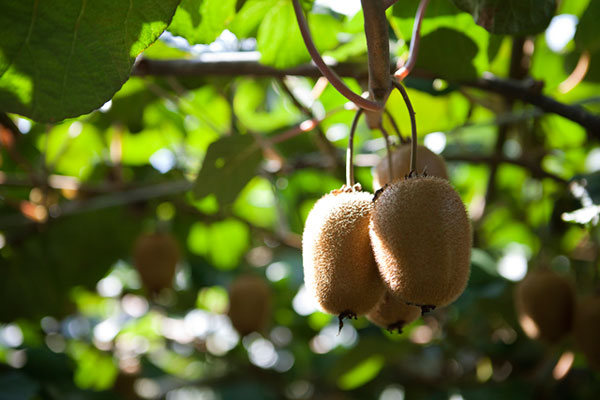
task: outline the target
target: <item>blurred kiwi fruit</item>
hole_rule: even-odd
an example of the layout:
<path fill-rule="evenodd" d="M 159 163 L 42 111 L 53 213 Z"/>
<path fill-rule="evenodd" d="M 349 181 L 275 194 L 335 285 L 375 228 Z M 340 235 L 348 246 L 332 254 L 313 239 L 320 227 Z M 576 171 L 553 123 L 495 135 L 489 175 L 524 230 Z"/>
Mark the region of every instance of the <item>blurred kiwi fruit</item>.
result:
<path fill-rule="evenodd" d="M 375 324 L 390 331 L 397 330 L 400 334 L 404 326 L 418 319 L 421 315 L 421 308 L 416 306 L 407 305 L 404 301 L 396 298 L 387 291 L 384 294 L 372 310 L 367 315 L 368 319 Z"/>
<path fill-rule="evenodd" d="M 451 303 L 464 291 L 470 274 L 471 227 L 464 205 L 460 197 L 447 180 L 432 176 L 419 176 L 412 178 L 402 179 L 384 187 L 376 197 L 369 231 L 374 254 L 382 277 L 392 295 L 404 301 L 408 304 L 421 306 L 423 312 Z"/>
<path fill-rule="evenodd" d="M 533 339 L 540 339 L 550 343 L 554 343 L 566 336 L 572 330 L 575 302 L 575 293 L 572 285 L 568 279 L 547 268 L 539 268 L 529 273 L 515 288 L 515 305 L 520 325 L 527 336 Z"/>
<path fill-rule="evenodd" d="M 346 316 L 353 317 L 366 313 L 373 307 L 383 294 L 383 287 L 370 245 L 368 230 L 373 206 L 373 195 L 360 189 L 360 184 L 350 188 L 346 186 L 325 195 L 315 203 L 306 220 L 302 241 L 304 280 L 307 288 L 324 312 L 336 315 L 341 319 Z"/>
<path fill-rule="evenodd" d="M 171 287 L 177 264 L 180 258 L 180 252 L 178 244 L 174 237 L 168 233 L 158 232 L 141 234 L 135 242 L 133 254 L 134 264 L 138 272 L 144 287 L 150 292 L 155 294 L 166 288 Z"/>
<path fill-rule="evenodd" d="M 271 315 L 271 291 L 265 280 L 257 276 L 248 274 L 249 275 L 243 275 L 234 280 L 229 287 L 229 306 L 227 314 L 231 321 L 234 328 L 243 336 L 253 332 L 262 332 L 267 328 Z"/>
<path fill-rule="evenodd" d="M 392 153 L 393 176 L 389 178 L 388 157 L 384 157 L 375 168 L 373 184 L 375 191 L 387 184 L 408 176 L 410 172 L 411 143 L 399 145 Z M 445 162 L 443 158 L 422 145 L 417 145 L 417 172 L 422 174 L 425 170 L 426 176 L 436 176 L 444 179 L 448 179 L 448 174 Z"/>

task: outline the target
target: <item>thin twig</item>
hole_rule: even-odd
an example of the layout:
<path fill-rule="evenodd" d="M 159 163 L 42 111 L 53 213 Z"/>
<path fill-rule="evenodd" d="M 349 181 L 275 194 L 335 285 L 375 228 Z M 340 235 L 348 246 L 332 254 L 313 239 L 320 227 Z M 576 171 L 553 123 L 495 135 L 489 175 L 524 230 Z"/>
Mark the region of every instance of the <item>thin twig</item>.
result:
<path fill-rule="evenodd" d="M 508 164 L 516 165 L 529 170 L 534 177 L 539 178 L 548 178 L 553 180 L 558 183 L 565 185 L 568 184 L 568 181 L 554 174 L 548 172 L 543 169 L 539 165 L 524 158 L 510 158 L 500 155 L 461 154 L 451 155 L 444 154 L 444 158 L 447 162 L 451 162 L 455 161 L 460 162 L 466 162 L 474 164 L 485 164 L 489 165 Z"/>
<path fill-rule="evenodd" d="M 406 144 L 407 140 L 403 137 L 395 120 L 389 110 L 385 109 L 385 113 L 390 121 L 390 122 L 392 126 L 399 138 L 401 144 Z"/>
<path fill-rule="evenodd" d="M 407 62 L 395 72 L 394 76 L 398 81 L 402 81 L 412 70 L 416 62 L 420 41 L 420 31 L 421 25 L 429 0 L 421 0 L 417 10 L 417 12 L 414 23 Z"/>
<path fill-rule="evenodd" d="M 409 175 L 413 172 L 417 172 L 417 133 L 415 113 L 407 93 L 405 89 L 402 84 L 394 80 L 393 81 L 394 85 L 400 92 L 406 104 L 409 114 L 411 122 L 411 159 L 410 164 L 411 166 Z"/>
<path fill-rule="evenodd" d="M 353 157 L 354 137 L 358 122 L 363 112 L 363 109 L 358 109 L 353 119 L 350 132 L 347 150 L 346 169 L 346 186 L 350 187 L 354 186 L 354 178 Z"/>
<path fill-rule="evenodd" d="M 327 138 L 319 122 L 315 127 L 317 142 L 322 151 L 329 157 L 333 166 L 338 166 L 338 157 L 335 148 Z M 299 101 L 283 78 L 280 78 L 279 81 L 282 88 L 297 108 L 308 117 L 312 119 L 316 118 L 311 109 L 307 107 Z"/>
<path fill-rule="evenodd" d="M 386 148 L 388 164 L 388 172 L 390 179 L 391 180 L 393 176 L 393 168 L 392 153 L 390 145 L 390 139 L 388 133 L 383 126 L 383 124 L 381 124 L 380 128 L 379 128 L 384 138 Z"/>
<path fill-rule="evenodd" d="M 317 50 L 313 41 L 311 35 L 307 22 L 300 4 L 299 0 L 292 0 L 294 9 L 299 27 L 306 47 L 311 57 L 315 64 L 321 72 L 340 93 L 349 100 L 355 103 L 358 107 L 373 111 L 377 111 L 383 108 L 383 104 L 366 99 L 358 95 L 348 88 L 345 84 L 329 66 L 324 61 Z"/>

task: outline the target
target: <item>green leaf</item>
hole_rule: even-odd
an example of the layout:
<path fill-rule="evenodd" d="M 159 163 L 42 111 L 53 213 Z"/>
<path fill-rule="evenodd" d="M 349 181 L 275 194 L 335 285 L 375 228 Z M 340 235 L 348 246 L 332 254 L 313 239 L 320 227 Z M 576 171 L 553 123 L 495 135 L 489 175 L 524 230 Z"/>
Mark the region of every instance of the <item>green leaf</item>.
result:
<path fill-rule="evenodd" d="M 443 71 L 440 75 L 444 77 L 449 76 L 472 75 L 474 67 L 478 75 L 487 70 L 491 59 L 496 53 L 499 43 L 499 38 L 495 38 L 483 28 L 477 26 L 470 15 L 461 11 L 449 2 L 437 0 L 431 3 L 427 10 L 422 24 L 421 35 L 424 39 L 421 43 L 417 63 L 423 63 L 422 58 L 428 57 L 427 68 L 432 65 L 435 71 L 440 71 L 443 64 Z M 395 6 L 391 22 L 398 35 L 408 42 L 412 35 L 414 20 L 419 1 L 413 0 L 407 0 L 406 2 Z M 407 46 L 399 48 L 400 53 L 407 51 Z M 451 30 L 450 36 L 446 38 L 442 33 L 447 32 Z M 435 32 L 443 28 L 448 29 L 441 32 Z M 426 40 L 425 39 L 429 34 L 434 34 Z M 467 71 L 463 70 L 466 65 Z M 438 55 L 440 51 L 444 53 Z"/>
<path fill-rule="evenodd" d="M 600 35 L 598 35 L 598 22 L 600 19 L 600 2 L 596 1 L 591 1 L 581 17 L 577 26 L 577 30 L 574 39 L 578 49 L 587 50 L 592 53 L 600 50 Z"/>
<path fill-rule="evenodd" d="M 232 203 L 236 198 L 238 194 L 256 173 L 262 157 L 257 145 L 250 135 L 235 135 L 223 137 L 210 145 L 195 184 L 194 193 L 197 198 L 202 198 L 212 193 L 216 196 L 219 203 L 223 205 Z"/>
<path fill-rule="evenodd" d="M 289 101 L 288 97 L 277 96 L 272 89 L 272 80 L 245 79 L 240 81 L 237 87 L 233 103 L 235 114 L 243 125 L 250 130 L 260 132 L 269 132 L 286 127 L 290 126 L 298 121 L 299 113 L 295 107 Z"/>
<path fill-rule="evenodd" d="M 457 80 L 474 78 L 478 75 L 473 63 L 473 61 L 477 54 L 478 48 L 477 44 L 467 36 L 458 31 L 447 28 L 441 28 L 421 38 L 422 49 L 419 54 L 416 66 L 448 79 Z M 440 60 L 452 60 L 452 62 L 447 62 L 441 63 Z"/>
<path fill-rule="evenodd" d="M 111 1 L 65 0 L 52 1 L 24 0 L 15 2 L 2 2 L 0 7 L 0 107 L 5 111 L 21 114 L 38 121 L 53 122 L 87 113 L 99 107 L 112 97 L 128 78 L 136 56 L 157 39 L 172 18 L 179 0 L 132 0 L 128 2 Z"/>
<path fill-rule="evenodd" d="M 364 360 L 342 375 L 337 382 L 339 387 L 344 390 L 351 390 L 359 387 L 374 379 L 383 367 L 386 359 L 380 354 L 375 354 Z"/>
<path fill-rule="evenodd" d="M 541 32 L 547 27 L 556 10 L 556 0 L 533 0 L 529 1 L 515 0 L 452 0 L 457 7 L 472 14 L 476 22 L 487 30 L 492 33 L 518 35 L 522 35 L 533 34 Z"/>
<path fill-rule="evenodd" d="M 291 1 L 277 1 L 266 14 L 259 28 L 257 36 L 257 47 L 261 54 L 261 63 L 278 68 L 289 68 L 310 60 L 310 56 L 305 46 L 298 27 Z M 337 45 L 337 34 L 341 31 L 342 23 L 330 15 L 320 14 L 309 14 L 308 22 L 315 45 L 320 52 L 331 49 Z"/>
<path fill-rule="evenodd" d="M 186 38 L 190 44 L 205 44 L 213 42 L 221 33 L 232 19 L 235 13 L 236 0 L 182 0 L 168 29 L 172 33 Z"/>
<path fill-rule="evenodd" d="M 273 6 L 276 1 L 270 0 L 248 0 L 238 12 L 229 27 L 230 30 L 239 38 L 247 38 L 256 35 L 257 30 L 264 17 Z"/>
<path fill-rule="evenodd" d="M 231 270 L 237 266 L 248 247 L 250 236 L 247 226 L 241 222 L 233 219 L 229 219 L 208 225 L 201 223 L 194 224 L 190 230 L 188 238 L 188 246 L 191 252 L 205 257 L 210 261 L 212 265 L 219 269 L 226 270 Z"/>

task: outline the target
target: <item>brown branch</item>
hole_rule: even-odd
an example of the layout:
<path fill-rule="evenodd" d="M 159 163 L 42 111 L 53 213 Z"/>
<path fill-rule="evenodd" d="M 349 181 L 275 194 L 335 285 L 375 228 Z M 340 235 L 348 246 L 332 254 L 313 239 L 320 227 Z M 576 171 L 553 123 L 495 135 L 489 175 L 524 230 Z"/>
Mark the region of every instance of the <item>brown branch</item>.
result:
<path fill-rule="evenodd" d="M 263 65 L 256 61 L 246 61 L 241 54 L 238 61 L 233 57 L 223 60 L 202 61 L 198 60 L 158 60 L 142 58 L 134 67 L 133 75 L 142 76 L 148 75 L 159 76 L 175 75 L 180 76 L 238 76 L 242 75 L 278 77 L 291 76 L 300 76 L 317 78 L 322 76 L 319 70 L 313 65 L 307 64 L 287 69 L 277 69 Z M 562 103 L 542 94 L 531 85 L 494 77 L 486 77 L 475 80 L 456 82 L 440 76 L 434 76 L 426 71 L 414 69 L 412 75 L 431 79 L 440 78 L 463 86 L 472 87 L 495 93 L 531 104 L 546 112 L 560 115 L 587 128 L 593 138 L 600 140 L 600 116 L 593 114 L 581 106 Z M 339 76 L 363 79 L 369 74 L 364 65 L 353 63 L 341 63 L 331 67 Z"/>
<path fill-rule="evenodd" d="M 302 9 L 299 0 L 292 0 L 295 13 L 300 30 L 302 36 L 306 47 L 313 61 L 320 71 L 341 94 L 349 100 L 353 102 L 359 107 L 368 110 L 375 111 L 383 109 L 383 103 L 370 101 L 353 92 L 346 85 L 328 65 L 324 61 L 316 48 L 312 39 L 308 25 Z"/>
<path fill-rule="evenodd" d="M 568 184 L 568 181 L 558 176 L 548 172 L 541 168 L 539 165 L 524 158 L 515 159 L 502 156 L 496 156 L 494 155 L 488 156 L 476 154 L 469 154 L 447 155 L 444 154 L 444 159 L 449 162 L 465 162 L 477 164 L 497 165 L 503 163 L 516 165 L 524 168 L 530 171 L 532 175 L 537 178 L 548 178 L 565 185 Z"/>
<path fill-rule="evenodd" d="M 538 91 L 532 89 L 531 85 L 527 85 L 520 82 L 492 77 L 487 77 L 475 81 L 461 82 L 465 86 L 469 86 L 496 93 L 508 98 L 525 102 L 535 106 L 549 113 L 553 113 L 564 117 L 579 124 L 588 130 L 589 134 L 596 139 L 600 139 L 600 115 L 593 114 L 584 108 L 578 105 L 569 105 L 558 101 L 542 94 Z"/>
<path fill-rule="evenodd" d="M 368 55 L 369 84 L 369 94 L 371 99 L 383 106 L 375 110 L 367 111 L 365 115 L 368 126 L 372 129 L 378 129 L 381 123 L 383 107 L 391 90 L 390 67 L 389 44 L 388 25 L 384 5 L 382 0 L 361 0 L 364 17 L 364 29 L 366 38 Z"/>

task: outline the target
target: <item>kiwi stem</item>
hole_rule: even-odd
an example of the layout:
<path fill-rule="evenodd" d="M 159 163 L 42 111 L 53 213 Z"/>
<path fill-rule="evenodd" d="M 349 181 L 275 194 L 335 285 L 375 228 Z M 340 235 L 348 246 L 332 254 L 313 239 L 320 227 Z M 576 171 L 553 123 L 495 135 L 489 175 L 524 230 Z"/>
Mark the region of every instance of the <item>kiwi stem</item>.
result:
<path fill-rule="evenodd" d="M 384 111 L 390 122 L 394 130 L 399 138 L 401 144 L 405 144 L 408 142 L 407 141 L 402 135 L 395 120 L 390 112 L 386 109 Z"/>
<path fill-rule="evenodd" d="M 405 88 L 402 84 L 392 79 L 393 84 L 400 92 L 406 104 L 409 114 L 411 122 L 411 146 L 410 169 L 410 174 L 417 171 L 417 133 L 415 113 Z"/>
<path fill-rule="evenodd" d="M 358 122 L 363 112 L 363 109 L 358 109 L 353 119 L 349 135 L 348 148 L 347 146 L 346 169 L 346 185 L 349 187 L 353 187 L 355 182 L 354 181 L 353 151 L 353 147 L 354 137 Z"/>
<path fill-rule="evenodd" d="M 389 137 L 388 133 L 383 126 L 383 124 L 380 125 L 380 130 L 384 138 L 386 146 L 388 164 L 388 168 L 389 180 L 392 181 L 393 179 L 393 174 L 392 155 Z"/>
<path fill-rule="evenodd" d="M 394 77 L 401 81 L 409 74 L 415 65 L 419 47 L 420 39 L 420 31 L 421 25 L 429 0 L 421 0 L 417 10 L 414 23 L 409 51 L 409 55 L 406 63 L 395 72 Z"/>
<path fill-rule="evenodd" d="M 383 104 L 366 99 L 355 93 L 347 87 L 339 77 L 324 61 L 315 46 L 305 17 L 301 6 L 299 0 L 292 0 L 297 22 L 306 47 L 312 59 L 319 70 L 336 89 L 345 97 L 354 103 L 360 108 L 372 111 L 379 111 L 383 109 Z"/>
<path fill-rule="evenodd" d="M 355 313 L 351 311 L 347 310 L 339 314 L 338 317 L 339 324 L 338 335 L 339 335 L 343 327 L 343 319 L 346 318 L 353 319 L 357 319 L 357 317 Z"/>

